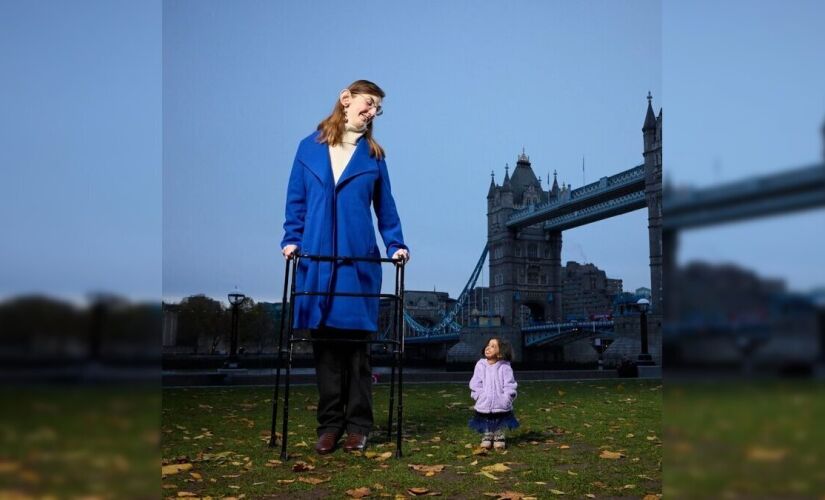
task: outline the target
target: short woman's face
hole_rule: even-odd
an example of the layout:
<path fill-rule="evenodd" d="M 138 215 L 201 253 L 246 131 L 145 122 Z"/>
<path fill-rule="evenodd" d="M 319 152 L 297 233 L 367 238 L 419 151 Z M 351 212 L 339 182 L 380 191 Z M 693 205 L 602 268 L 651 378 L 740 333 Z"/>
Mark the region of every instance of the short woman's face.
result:
<path fill-rule="evenodd" d="M 498 357 L 499 353 L 499 348 L 498 341 L 494 339 L 490 340 L 485 348 L 484 353 L 486 358 L 490 359 Z"/>
<path fill-rule="evenodd" d="M 347 122 L 356 128 L 361 129 L 367 126 L 374 118 L 382 113 L 381 102 L 381 97 L 368 94 L 350 94 L 348 99 L 342 99 L 342 103 L 345 107 L 345 111 L 347 116 Z"/>

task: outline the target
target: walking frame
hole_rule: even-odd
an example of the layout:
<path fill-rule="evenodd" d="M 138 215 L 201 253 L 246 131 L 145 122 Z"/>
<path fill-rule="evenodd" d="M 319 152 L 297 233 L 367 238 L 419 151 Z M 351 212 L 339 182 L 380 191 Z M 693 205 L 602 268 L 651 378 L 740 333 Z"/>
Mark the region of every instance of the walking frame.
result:
<path fill-rule="evenodd" d="M 287 258 L 285 272 L 282 307 L 288 305 L 288 310 L 282 310 L 278 349 L 278 357 L 274 390 L 271 431 L 269 447 L 273 449 L 276 445 L 276 433 L 281 373 L 285 355 L 287 355 L 285 376 L 280 459 L 285 461 L 289 459 L 287 453 L 288 439 L 290 376 L 294 344 L 301 342 L 311 343 L 329 341 L 329 339 L 316 339 L 309 337 L 294 337 L 293 316 L 295 296 L 337 296 L 371 298 L 384 298 L 393 300 L 393 313 L 391 321 L 391 334 L 385 339 L 378 338 L 363 340 L 341 339 L 334 342 L 344 342 L 388 345 L 392 347 L 392 357 L 387 432 L 387 442 L 391 442 L 393 425 L 393 407 L 395 403 L 396 369 L 398 373 L 396 440 L 395 458 L 402 458 L 403 386 L 404 325 L 403 319 L 404 305 L 404 277 L 405 261 L 387 258 L 367 257 L 344 257 L 302 254 L 298 255 L 293 254 Z M 380 294 L 312 291 L 296 290 L 295 276 L 301 259 L 316 261 L 349 263 L 356 262 L 371 262 L 376 264 L 393 263 L 395 268 L 395 294 Z M 288 332 L 286 349 L 284 345 L 284 332 Z"/>

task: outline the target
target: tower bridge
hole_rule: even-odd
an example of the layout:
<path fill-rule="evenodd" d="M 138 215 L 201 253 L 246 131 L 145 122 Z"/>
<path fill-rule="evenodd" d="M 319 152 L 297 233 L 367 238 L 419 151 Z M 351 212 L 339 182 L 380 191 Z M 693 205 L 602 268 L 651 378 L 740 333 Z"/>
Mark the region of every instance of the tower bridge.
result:
<path fill-rule="evenodd" d="M 545 190 L 533 171 L 529 156 L 523 151 L 518 157 L 512 176 L 508 165 L 502 184 L 497 184 L 493 173 L 487 195 L 488 237 L 481 256 L 457 300 L 437 324 L 425 326 L 408 314 L 404 318 L 407 331 L 407 342 L 412 349 L 427 349 L 427 344 L 437 344 L 449 349 L 448 359 L 464 356 L 477 360 L 481 342 L 493 333 L 510 340 L 518 356 L 531 349 L 553 348 L 599 335 L 608 336 L 633 330 L 638 338 L 638 315 L 635 328 L 627 328 L 628 319 L 595 322 L 591 325 L 566 322 L 562 316 L 561 248 L 563 231 L 647 207 L 648 216 L 651 280 L 651 316 L 655 323 L 662 310 L 662 113 L 653 113 L 652 96 L 648 95 L 647 110 L 642 128 L 643 142 L 643 162 L 575 189 L 559 184 L 555 171 L 551 188 Z M 489 267 L 488 310 L 481 313 L 497 319 L 495 328 L 468 327 L 461 322 L 462 312 L 486 261 Z"/>

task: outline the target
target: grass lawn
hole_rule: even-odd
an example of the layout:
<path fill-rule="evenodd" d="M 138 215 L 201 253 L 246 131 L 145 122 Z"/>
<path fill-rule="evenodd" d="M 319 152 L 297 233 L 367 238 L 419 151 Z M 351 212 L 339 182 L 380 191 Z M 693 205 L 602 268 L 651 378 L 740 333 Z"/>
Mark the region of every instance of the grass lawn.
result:
<path fill-rule="evenodd" d="M 369 492 L 369 497 L 407 497 L 437 493 L 447 498 L 483 498 L 485 494 L 515 493 L 540 498 L 559 496 L 583 497 L 638 498 L 662 491 L 662 387 L 659 381 L 631 380 L 606 381 L 521 382 L 514 410 L 522 426 L 510 434 L 507 451 L 478 454 L 479 435 L 467 427 L 472 402 L 466 384 L 406 384 L 404 392 L 405 414 L 403 459 L 393 458 L 394 444 L 385 442 L 389 386 L 374 386 L 376 427 L 366 454 L 360 457 L 338 451 L 322 458 L 314 453 L 316 388 L 293 386 L 290 398 L 290 460 L 281 464 L 278 449 L 268 448 L 272 393 L 270 388 L 213 388 L 164 390 L 161 435 L 162 455 L 167 475 L 162 479 L 163 497 L 181 498 L 188 493 L 201 497 L 289 498 L 348 497 Z M 181 464 L 180 472 L 174 472 L 174 464 Z"/>
<path fill-rule="evenodd" d="M 760 381 L 694 382 L 690 383 L 666 382 L 664 401 L 665 443 L 664 492 L 668 498 L 825 498 L 825 384 L 809 381 L 778 381 Z"/>
<path fill-rule="evenodd" d="M 158 386 L 92 386 L 84 387 L 53 385 L 55 386 L 0 388 L 0 499 L 57 498 L 114 499 L 133 498 L 157 498 L 157 472 L 161 399 Z"/>

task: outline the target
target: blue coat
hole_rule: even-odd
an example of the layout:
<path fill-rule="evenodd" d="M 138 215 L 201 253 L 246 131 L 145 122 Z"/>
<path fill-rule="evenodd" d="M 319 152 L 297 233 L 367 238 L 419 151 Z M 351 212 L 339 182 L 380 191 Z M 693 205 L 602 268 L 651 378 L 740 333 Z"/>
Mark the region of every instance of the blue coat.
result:
<path fill-rule="evenodd" d="M 379 257 L 370 205 L 374 206 L 379 231 L 385 244 L 387 255 L 392 256 L 398 249 L 406 249 L 400 221 L 392 195 L 386 163 L 369 155 L 369 144 L 363 137 L 359 139 L 352 156 L 336 184 L 333 177 L 328 145 L 317 143 L 318 131 L 300 141 L 288 183 L 284 229 L 281 247 L 295 243 L 304 254 Z M 325 326 L 346 329 L 377 331 L 379 298 L 297 296 L 294 305 L 294 328 L 319 328 Z M 382 264 L 362 262 L 339 263 L 300 260 L 296 280 L 296 291 L 326 291 L 368 293 L 381 293 Z"/>

